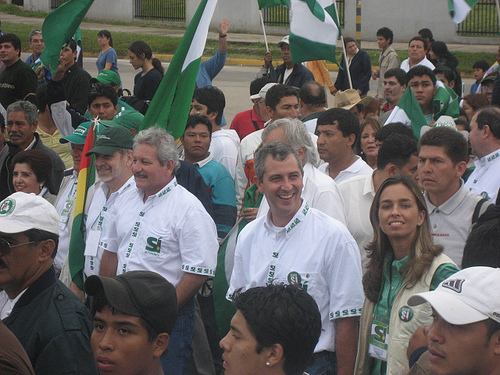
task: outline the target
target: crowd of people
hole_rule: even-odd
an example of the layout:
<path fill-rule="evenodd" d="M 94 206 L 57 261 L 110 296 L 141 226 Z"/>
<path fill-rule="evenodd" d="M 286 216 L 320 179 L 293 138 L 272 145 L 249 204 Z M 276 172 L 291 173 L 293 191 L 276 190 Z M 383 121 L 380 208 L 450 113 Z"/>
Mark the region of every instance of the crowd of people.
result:
<path fill-rule="evenodd" d="M 39 60 L 44 48 L 42 32 L 34 29 L 28 37 L 33 53 L 26 62 L 20 61 L 21 39 L 13 34 L 0 35 L 0 60 L 5 66 L 0 81 L 0 374 L 103 374 L 312 375 L 497 374 L 500 370 L 499 242 L 500 238 L 500 48 L 494 65 L 482 60 L 474 64 L 475 83 L 468 94 L 464 93 L 456 57 L 425 28 L 408 42 L 408 58 L 402 62 L 391 45 L 395 36 L 387 26 L 378 30 L 379 67 L 372 69 L 369 57 L 352 38 L 344 37 L 345 53 L 335 83 L 330 79 L 325 62 L 293 63 L 287 35 L 278 44 L 284 62 L 276 67 L 269 50 L 249 89 L 253 107 L 225 122 L 225 93 L 211 83 L 225 65 L 230 22 L 224 18 L 219 25 L 219 47 L 215 55 L 201 64 L 187 122 L 179 143 L 162 127 L 139 128 L 165 72 L 146 41 L 134 41 L 127 50 L 130 63 L 137 70 L 132 95 L 124 96 L 111 32 L 99 31 L 98 76 L 92 77 L 77 63 L 78 48 L 74 39 L 62 46 L 58 66 L 53 75 Z M 74 227 L 78 192 L 90 172 L 95 181 L 87 190 L 81 227 Z M 409 99 L 420 116 L 405 122 L 392 121 Z M 97 134 L 92 149 L 83 149 L 91 127 Z M 81 168 L 86 157 L 91 157 L 95 171 Z M 369 97 L 370 79 L 376 80 L 376 93 Z M 82 232 L 84 242 L 75 247 L 76 231 Z M 327 95 L 334 95 L 334 106 L 328 109 Z"/>

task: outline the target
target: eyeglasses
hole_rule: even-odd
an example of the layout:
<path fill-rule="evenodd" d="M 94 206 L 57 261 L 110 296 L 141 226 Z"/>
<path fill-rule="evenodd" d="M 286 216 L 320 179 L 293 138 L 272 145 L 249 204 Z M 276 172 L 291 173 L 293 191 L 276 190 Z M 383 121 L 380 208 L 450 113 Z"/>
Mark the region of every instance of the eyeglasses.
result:
<path fill-rule="evenodd" d="M 0 238 L 0 253 L 4 255 L 6 255 L 10 254 L 12 248 L 20 247 L 26 245 L 32 244 L 37 242 L 39 241 L 32 241 L 20 244 L 12 245 L 6 240 Z"/>

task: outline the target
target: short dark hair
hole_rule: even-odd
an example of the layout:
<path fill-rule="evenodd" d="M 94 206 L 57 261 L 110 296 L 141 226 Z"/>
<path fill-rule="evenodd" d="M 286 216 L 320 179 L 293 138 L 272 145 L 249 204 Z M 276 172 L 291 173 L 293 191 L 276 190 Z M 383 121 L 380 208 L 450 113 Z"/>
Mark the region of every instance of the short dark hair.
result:
<path fill-rule="evenodd" d="M 477 60 L 473 65 L 473 69 L 480 69 L 484 71 L 482 72 L 486 72 L 489 69 L 490 65 L 487 61 L 483 60 Z"/>
<path fill-rule="evenodd" d="M 422 146 L 432 146 L 441 147 L 444 149 L 445 153 L 452 161 L 455 165 L 460 162 L 467 162 L 468 150 L 467 140 L 456 130 L 446 127 L 436 127 L 431 129 L 422 136 L 419 142 L 419 151 Z"/>
<path fill-rule="evenodd" d="M 212 124 L 208 117 L 200 115 L 190 115 L 187 120 L 186 126 L 184 132 L 189 128 L 194 128 L 199 124 L 205 125 L 208 129 L 211 139 L 212 128 Z"/>
<path fill-rule="evenodd" d="M 392 134 L 399 134 L 404 135 L 415 140 L 414 133 L 412 129 L 408 126 L 401 122 L 390 123 L 385 125 L 376 133 L 375 138 L 377 141 L 382 142 Z"/>
<path fill-rule="evenodd" d="M 30 242 L 39 242 L 47 240 L 53 240 L 55 244 L 54 251 L 52 254 L 52 258 L 56 258 L 55 257 L 57 253 L 59 241 L 59 235 L 44 230 L 38 229 L 30 229 L 21 233 L 26 236 L 28 238 Z M 36 243 L 32 245 L 32 246 L 36 246 Z"/>
<path fill-rule="evenodd" d="M 406 76 L 406 80 L 407 84 L 409 84 L 411 79 L 415 77 L 421 77 L 425 75 L 428 75 L 432 82 L 435 87 L 437 79 L 435 74 L 431 69 L 427 67 L 422 65 L 419 65 L 412 68 L 407 72 Z"/>
<path fill-rule="evenodd" d="M 425 39 L 429 39 L 430 42 L 433 42 L 434 40 L 432 31 L 428 28 L 423 28 L 419 30 L 417 34 L 421 36 L 421 37 Z"/>
<path fill-rule="evenodd" d="M 301 160 L 298 154 L 293 147 L 289 145 L 282 142 L 271 142 L 258 150 L 255 155 L 254 162 L 254 169 L 257 177 L 260 182 L 264 181 L 263 180 L 263 176 L 265 172 L 265 163 L 267 156 L 271 156 L 273 160 L 282 161 L 286 159 L 291 155 L 293 155 L 297 161 L 300 170 L 303 176 L 303 168 Z"/>
<path fill-rule="evenodd" d="M 47 84 L 43 84 L 37 87 L 36 92 L 36 102 L 37 108 L 40 113 L 44 113 L 48 105 L 47 92 Z"/>
<path fill-rule="evenodd" d="M 74 39 L 70 39 L 67 44 L 67 45 L 74 53 L 77 49 L 77 44 L 75 40 Z"/>
<path fill-rule="evenodd" d="M 299 96 L 305 104 L 309 104 L 315 106 L 326 106 L 327 101 L 325 92 L 324 87 L 315 81 L 309 81 L 304 83 L 300 89 Z"/>
<path fill-rule="evenodd" d="M 118 98 L 116 92 L 110 84 L 98 82 L 92 86 L 91 90 L 88 97 L 88 105 L 90 106 L 96 99 L 100 97 L 104 97 L 108 99 L 112 102 L 113 106 L 117 106 Z"/>
<path fill-rule="evenodd" d="M 52 168 L 52 162 L 50 156 L 45 152 L 40 150 L 34 149 L 30 149 L 19 152 L 12 158 L 11 165 L 13 170 L 16 164 L 26 164 L 30 166 L 34 173 L 36 177 L 37 182 L 39 183 L 43 182 L 50 185 L 51 172 Z"/>
<path fill-rule="evenodd" d="M 11 33 L 5 33 L 7 34 L 0 35 L 0 44 L 10 42 L 14 48 L 15 50 L 19 50 L 19 56 L 21 52 L 21 42 L 20 38 L 16 35 Z"/>
<path fill-rule="evenodd" d="M 109 39 L 109 44 L 112 48 L 113 46 L 113 40 L 110 31 L 109 31 L 105 29 L 100 31 L 99 30 L 98 35 L 97 33 L 98 37 L 104 37 Z"/>
<path fill-rule="evenodd" d="M 351 37 L 345 37 L 343 38 L 344 42 L 344 46 L 347 46 L 348 43 L 352 43 L 353 42 L 357 44 L 355 39 Z"/>
<path fill-rule="evenodd" d="M 236 309 L 242 314 L 250 331 L 257 341 L 256 353 L 260 353 L 265 348 L 270 347 L 275 344 L 279 344 L 283 347 L 284 357 L 283 371 L 286 375 L 301 375 L 305 369 L 312 361 L 312 355 L 321 333 L 321 316 L 317 304 L 309 294 L 293 285 L 271 285 L 252 288 L 242 293 L 236 292 L 233 298 Z"/>
<path fill-rule="evenodd" d="M 388 40 L 390 39 L 389 45 L 390 44 L 392 44 L 394 40 L 394 35 L 392 30 L 386 27 L 381 27 L 383 28 L 378 29 L 376 35 L 377 36 L 381 36 Z"/>
<path fill-rule="evenodd" d="M 403 169 L 404 166 L 409 163 L 412 155 L 417 155 L 417 144 L 416 140 L 405 135 L 400 134 L 392 134 L 386 138 L 381 146 L 380 146 L 377 158 L 377 169 L 382 170 L 390 163 L 395 164 L 399 169 Z"/>
<path fill-rule="evenodd" d="M 443 74 L 448 82 L 455 81 L 456 83 L 456 76 L 454 72 L 449 68 L 445 66 L 441 65 L 436 68 L 435 68 L 433 72 L 437 75 L 436 76 L 439 74 Z"/>
<path fill-rule="evenodd" d="M 274 85 L 267 91 L 265 101 L 266 106 L 270 107 L 271 109 L 275 110 L 277 106 L 283 97 L 294 96 L 299 97 L 299 93 L 296 89 L 292 87 L 287 85 L 278 84 Z"/>
<path fill-rule="evenodd" d="M 476 121 L 479 129 L 483 129 L 484 125 L 488 125 L 491 131 L 495 138 L 500 139 L 500 109 L 494 106 L 491 106 L 480 109 L 477 113 Z"/>
<path fill-rule="evenodd" d="M 403 69 L 399 68 L 394 68 L 387 70 L 384 75 L 384 79 L 385 78 L 395 77 L 398 81 L 401 86 L 406 85 L 407 81 L 406 80 L 406 73 Z"/>
<path fill-rule="evenodd" d="M 270 83 L 269 77 L 265 76 L 264 77 L 258 78 L 254 80 L 250 83 L 250 95 L 254 95 L 258 94 L 263 87 L 268 83 Z"/>
<path fill-rule="evenodd" d="M 347 137 L 352 134 L 356 135 L 355 136 L 355 141 L 352 146 L 353 149 L 357 149 L 360 137 L 360 125 L 358 117 L 351 111 L 341 108 L 331 108 L 321 113 L 317 120 L 317 128 L 321 125 L 332 125 L 337 121 L 337 128 L 341 131 L 343 136 Z"/>
<path fill-rule="evenodd" d="M 463 126 L 466 131 L 469 132 L 470 132 L 470 123 L 467 121 L 461 118 L 456 118 L 458 119 L 454 119 L 455 125 L 459 126 Z M 461 107 L 460 109 L 460 113 L 461 117 L 463 114 L 465 117 L 465 113 Z"/>
<path fill-rule="evenodd" d="M 414 36 L 416 37 L 411 38 L 408 44 L 409 45 L 410 45 L 412 41 L 419 41 L 423 42 L 424 48 L 426 51 L 428 47 L 428 42 L 423 38 L 418 36 Z"/>
<path fill-rule="evenodd" d="M 5 124 L 5 119 L 3 115 L 3 114 L 0 113 L 0 131 L 3 132 L 5 131 L 6 123 Z"/>
<path fill-rule="evenodd" d="M 223 113 L 226 103 L 224 94 L 221 90 L 214 86 L 206 86 L 208 87 L 199 88 L 194 91 L 193 100 L 195 100 L 202 104 L 207 106 L 207 114 L 217 112 L 217 116 L 215 120 L 216 124 L 219 125 L 221 124 Z"/>
<path fill-rule="evenodd" d="M 102 312 L 103 308 L 109 307 L 112 314 L 120 314 L 129 315 L 111 306 L 107 300 L 106 295 L 105 297 L 104 289 L 100 289 L 95 296 L 92 297 L 91 309 L 90 307 L 92 317 L 94 317 L 97 312 Z M 148 341 L 151 343 L 157 338 L 160 333 L 145 319 L 141 317 L 138 317 L 141 323 L 146 330 L 148 337 Z"/>
<path fill-rule="evenodd" d="M 471 231 L 465 243 L 461 268 L 466 268 L 476 266 L 500 267 L 500 248 L 498 245 L 500 241 L 500 206 L 491 205 L 478 219 Z"/>

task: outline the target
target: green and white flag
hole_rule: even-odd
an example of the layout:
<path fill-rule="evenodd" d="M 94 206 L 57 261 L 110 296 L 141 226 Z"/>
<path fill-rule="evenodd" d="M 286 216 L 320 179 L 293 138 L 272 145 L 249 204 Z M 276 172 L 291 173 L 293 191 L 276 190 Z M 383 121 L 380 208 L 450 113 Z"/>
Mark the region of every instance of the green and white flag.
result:
<path fill-rule="evenodd" d="M 258 0 L 259 8 L 259 9 L 263 9 L 275 6 L 283 5 L 289 8 L 290 8 L 290 0 Z"/>
<path fill-rule="evenodd" d="M 83 18 L 92 4 L 94 0 L 71 0 L 62 4 L 45 18 L 42 28 L 43 37 L 45 44 L 45 48 L 40 58 L 45 66 L 54 74 L 56 70 L 58 63 L 62 46 L 68 43 L 78 29 Z"/>
<path fill-rule="evenodd" d="M 428 125 L 420 106 L 411 88 L 408 86 L 400 100 L 389 116 L 384 125 L 395 122 L 400 122 L 412 128 L 416 139 L 420 139 L 421 127 Z"/>
<path fill-rule="evenodd" d="M 479 0 L 448 0 L 448 4 L 450 16 L 451 16 L 453 21 L 458 24 L 464 21 L 468 14 L 471 10 L 473 6 L 479 2 Z"/>
<path fill-rule="evenodd" d="M 340 36 L 341 32 L 334 3 L 330 0 L 291 0 L 290 20 L 290 49 L 293 62 L 297 63 L 305 61 L 320 60 L 328 60 L 332 62 L 336 62 L 335 55 L 335 49 L 337 40 Z"/>
<path fill-rule="evenodd" d="M 197 76 L 208 33 L 208 29 L 218 0 L 202 0 L 186 31 L 158 88 L 141 125 L 141 130 L 153 126 L 157 126 L 167 129 L 177 140 L 182 135 L 188 118 Z"/>
<path fill-rule="evenodd" d="M 436 83 L 437 89 L 433 102 L 433 117 L 435 121 L 444 114 L 453 118 L 458 118 L 459 114 L 459 99 L 457 94 L 449 86 L 445 85 L 442 81 L 438 79 Z"/>

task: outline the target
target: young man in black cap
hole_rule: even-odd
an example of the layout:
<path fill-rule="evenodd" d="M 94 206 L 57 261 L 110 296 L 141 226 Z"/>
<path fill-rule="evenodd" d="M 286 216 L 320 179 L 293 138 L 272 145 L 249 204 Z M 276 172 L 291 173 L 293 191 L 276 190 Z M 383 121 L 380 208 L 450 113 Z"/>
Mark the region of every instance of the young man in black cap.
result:
<path fill-rule="evenodd" d="M 169 339 L 177 317 L 177 305 L 176 290 L 168 281 L 158 274 L 150 271 L 131 271 L 111 278 L 93 275 L 85 281 L 85 290 L 91 298 L 91 310 L 94 326 L 91 338 L 92 349 L 101 374 L 113 374 L 126 375 L 131 374 L 154 375 L 163 375 L 161 364 L 161 357 L 167 350 Z"/>

